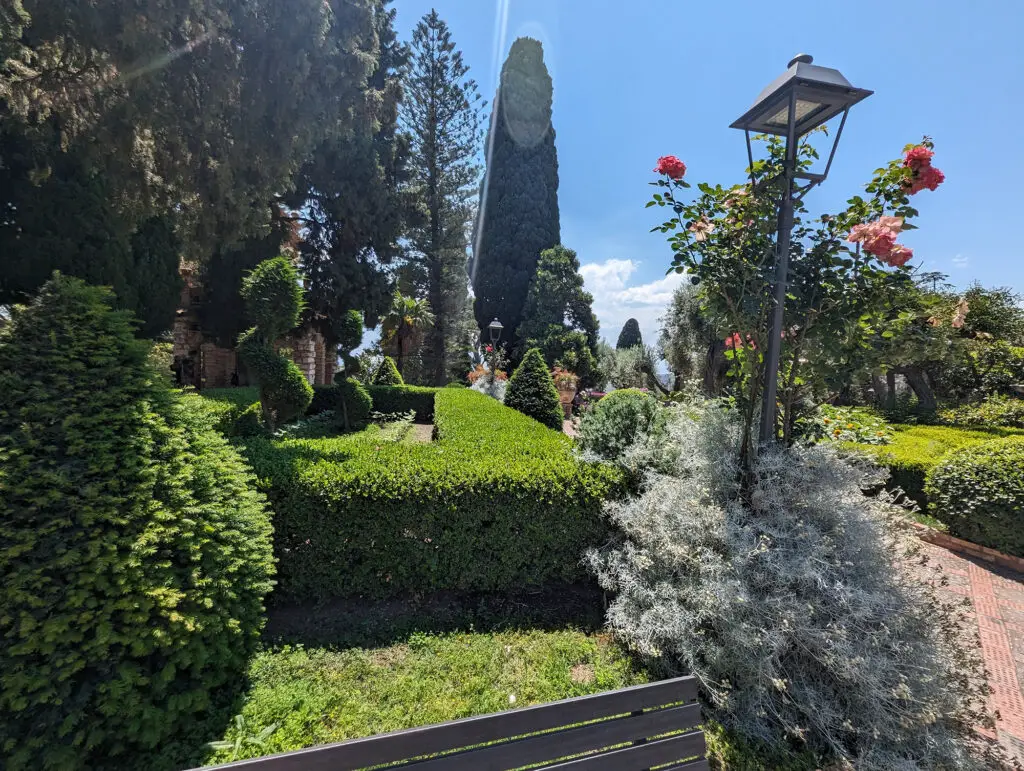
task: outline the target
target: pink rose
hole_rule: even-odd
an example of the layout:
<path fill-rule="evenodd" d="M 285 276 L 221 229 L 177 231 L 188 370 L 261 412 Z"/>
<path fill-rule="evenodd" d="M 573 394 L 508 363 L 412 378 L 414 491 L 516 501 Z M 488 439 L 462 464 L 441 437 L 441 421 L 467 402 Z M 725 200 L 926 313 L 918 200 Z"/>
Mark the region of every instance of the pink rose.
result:
<path fill-rule="evenodd" d="M 917 145 L 905 153 L 904 166 L 917 170 L 925 166 L 929 166 L 934 155 L 934 151 L 923 145 Z"/>
<path fill-rule="evenodd" d="M 943 172 L 937 168 L 929 165 L 918 170 L 909 185 L 909 194 L 913 195 L 925 189 L 933 191 L 945 180 L 945 176 Z"/>
<path fill-rule="evenodd" d="M 696 241 L 701 242 L 705 241 L 709 235 L 715 231 L 715 227 L 713 223 L 706 218 L 702 218 L 694 222 L 687 229 L 693 233 Z"/>
<path fill-rule="evenodd" d="M 686 165 L 677 156 L 660 156 L 654 169 L 656 173 L 665 175 L 674 180 L 678 180 L 682 179 L 686 172 Z"/>
<path fill-rule="evenodd" d="M 913 256 L 913 250 L 902 245 L 896 244 L 890 250 L 886 256 L 880 258 L 887 264 L 893 267 L 901 267 L 907 263 Z"/>

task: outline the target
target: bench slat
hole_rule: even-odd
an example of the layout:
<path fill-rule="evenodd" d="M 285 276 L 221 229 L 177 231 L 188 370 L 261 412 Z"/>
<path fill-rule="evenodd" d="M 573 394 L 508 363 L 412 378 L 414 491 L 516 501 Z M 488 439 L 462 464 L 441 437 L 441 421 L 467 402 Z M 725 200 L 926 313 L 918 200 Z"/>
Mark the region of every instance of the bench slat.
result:
<path fill-rule="evenodd" d="M 255 771 L 350 771 L 523 735 L 680 702 L 693 702 L 697 695 L 696 678 L 688 676 L 488 715 L 467 718 L 436 725 L 418 727 L 380 735 L 217 766 L 218 769 L 251 769 Z"/>
<path fill-rule="evenodd" d="M 706 747 L 704 734 L 700 730 L 690 733 L 576 760 L 545 767 L 543 771 L 646 771 L 650 766 L 663 764 L 683 758 L 704 754 Z M 684 765 L 680 768 L 688 769 L 689 765 Z"/>
<path fill-rule="evenodd" d="M 396 768 L 414 771 L 504 771 L 586 752 L 605 749 L 611 746 L 693 727 L 700 722 L 700 705 L 695 703 L 686 706 L 657 710 L 521 739 L 513 742 L 487 746 L 455 754 L 404 764 Z"/>

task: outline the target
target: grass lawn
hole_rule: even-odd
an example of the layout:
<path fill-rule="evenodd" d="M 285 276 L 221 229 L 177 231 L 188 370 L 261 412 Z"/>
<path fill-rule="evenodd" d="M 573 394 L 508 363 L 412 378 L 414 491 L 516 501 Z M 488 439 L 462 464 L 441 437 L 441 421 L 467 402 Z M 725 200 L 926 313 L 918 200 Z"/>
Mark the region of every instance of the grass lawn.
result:
<path fill-rule="evenodd" d="M 243 746 L 237 758 L 248 758 L 333 742 L 619 688 L 646 681 L 608 636 L 570 630 L 554 631 L 528 630 L 487 633 L 413 634 L 400 643 L 381 648 L 336 650 L 287 646 L 262 652 L 251 662 L 250 687 L 240 712 L 244 721 L 241 731 L 232 724 L 222 738 L 233 742 L 238 734 L 252 738 L 274 723 L 278 726 L 262 744 Z M 233 751 L 221 750 L 207 760 L 209 764 L 229 761 Z"/>

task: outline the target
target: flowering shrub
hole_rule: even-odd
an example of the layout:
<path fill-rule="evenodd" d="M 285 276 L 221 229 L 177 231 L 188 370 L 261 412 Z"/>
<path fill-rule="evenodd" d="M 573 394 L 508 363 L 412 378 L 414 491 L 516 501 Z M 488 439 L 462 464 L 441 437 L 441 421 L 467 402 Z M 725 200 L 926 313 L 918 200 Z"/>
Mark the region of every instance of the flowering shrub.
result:
<path fill-rule="evenodd" d="M 798 420 L 798 430 L 804 440 L 812 443 L 822 441 L 854 442 L 862 444 L 879 445 L 889 444 L 892 439 L 894 432 L 890 424 L 870 409 L 851 407 L 838 407 L 830 405 L 822 405 L 816 411 Z"/>
<path fill-rule="evenodd" d="M 667 473 L 651 474 L 640 496 L 605 507 L 621 534 L 617 543 L 588 555 L 603 588 L 615 594 L 607 621 L 618 637 L 664 675 L 693 673 L 699 680 L 708 716 L 733 734 L 785 757 L 810 750 L 823 766 L 872 770 L 976 768 L 989 761 L 995 767 L 999 748 L 973 729 L 993 722 L 983 709 L 986 694 L 977 647 L 962 645 L 963 606 L 945 605 L 934 588 L 909 570 L 921 547 L 888 495 L 866 498 L 860 490 L 880 482 L 875 472 L 842 462 L 827 445 L 773 448 L 756 457 L 748 503 L 741 496 L 738 414 L 704 404 L 673 412 L 668 432 L 680 455 Z"/>
<path fill-rule="evenodd" d="M 931 164 L 934 153 L 929 145 L 923 144 L 908 148 L 905 153 L 904 166 L 912 171 L 911 177 L 903 183 L 909 194 L 913 195 L 925 189 L 933 191 L 945 180 L 945 175 Z"/>
<path fill-rule="evenodd" d="M 489 379 L 492 371 L 488 369 L 485 364 L 481 363 L 475 366 L 466 377 L 471 385 L 475 384 L 482 378 Z M 494 379 L 501 381 L 507 380 L 508 376 L 506 372 L 500 369 L 494 372 Z"/>
<path fill-rule="evenodd" d="M 567 370 L 561 367 L 556 366 L 552 373 L 552 377 L 554 381 L 556 388 L 560 390 L 572 390 L 576 388 L 580 378 L 574 373 Z"/>

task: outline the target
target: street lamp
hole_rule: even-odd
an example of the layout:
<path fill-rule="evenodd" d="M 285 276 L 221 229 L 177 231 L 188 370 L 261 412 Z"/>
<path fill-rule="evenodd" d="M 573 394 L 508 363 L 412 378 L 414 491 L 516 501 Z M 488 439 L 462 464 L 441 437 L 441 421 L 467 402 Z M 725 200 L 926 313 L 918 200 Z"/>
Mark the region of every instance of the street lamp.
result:
<path fill-rule="evenodd" d="M 492 345 L 496 345 L 500 338 L 504 327 L 496 317 L 488 326 L 488 328 Z"/>
<path fill-rule="evenodd" d="M 779 215 L 773 316 L 767 345 L 759 443 L 762 448 L 776 439 L 775 419 L 776 415 L 777 387 L 791 232 L 793 225 L 794 181 L 799 178 L 809 183 L 800 190 L 801 198 L 809 189 L 826 180 L 850 107 L 874 92 L 856 88 L 837 70 L 814 65 L 811 55 L 801 54 L 790 60 L 787 70 L 764 89 L 751 108 L 729 127 L 745 130 L 749 164 L 753 175 L 753 155 L 751 145 L 751 132 L 773 134 L 785 137 L 784 186 Z M 824 172 L 820 174 L 797 170 L 796 158 L 799 139 L 841 113 L 842 117 Z"/>

